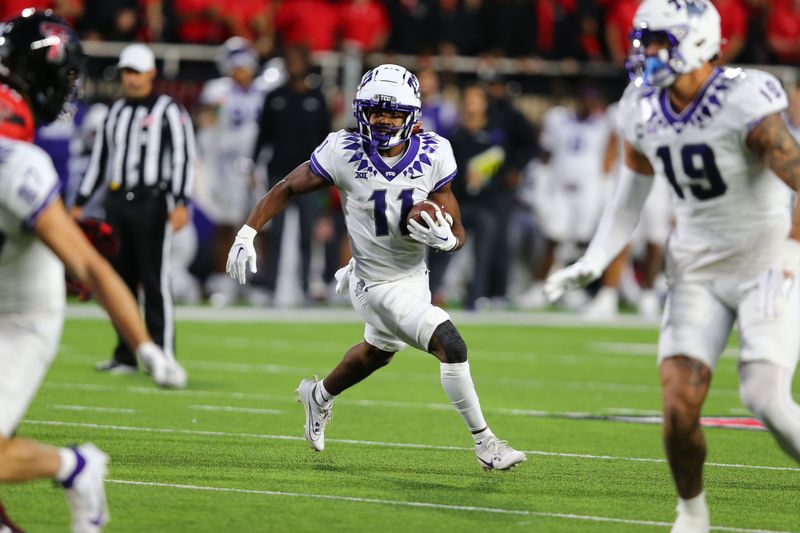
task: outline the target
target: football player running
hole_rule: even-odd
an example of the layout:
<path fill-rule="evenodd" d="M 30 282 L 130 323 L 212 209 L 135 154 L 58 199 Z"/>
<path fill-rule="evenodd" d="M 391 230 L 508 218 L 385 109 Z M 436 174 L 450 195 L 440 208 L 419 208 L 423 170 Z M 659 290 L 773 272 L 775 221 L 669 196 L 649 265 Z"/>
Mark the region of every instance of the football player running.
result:
<path fill-rule="evenodd" d="M 146 334 L 133 296 L 108 263 L 95 250 L 66 211 L 59 197 L 59 181 L 51 160 L 44 151 L 32 144 L 34 124 L 46 124 L 55 120 L 74 91 L 82 68 L 83 56 L 78 37 L 65 21 L 48 11 L 39 12 L 27 8 L 21 16 L 4 23 L 0 29 L 0 483 L 52 478 L 64 486 L 72 514 L 73 532 L 97 532 L 108 520 L 103 483 L 109 458 L 92 444 L 57 449 L 14 436 L 16 429 L 38 389 L 57 350 L 64 318 L 65 298 L 64 267 L 91 289 L 156 381 L 164 385 L 183 386 L 186 379 L 184 370 L 171 362 Z M 0 530 L 16 530 L 4 512 L 0 511 Z"/>
<path fill-rule="evenodd" d="M 625 165 L 614 197 L 583 259 L 549 277 L 545 290 L 551 300 L 598 277 L 630 238 L 654 177 L 669 180 L 677 221 L 667 248 L 668 298 L 662 321 L 658 353 L 663 401 L 663 439 L 679 498 L 673 532 L 706 532 L 711 526 L 701 478 L 706 448 L 699 417 L 715 365 L 728 340 L 734 321 L 738 318 L 741 349 L 739 365 L 741 400 L 769 429 L 783 450 L 800 462 L 800 407 L 792 399 L 791 382 L 800 349 L 800 279 L 800 209 L 795 209 L 791 224 L 785 210 L 787 189 L 780 180 L 796 191 L 800 185 L 800 149 L 781 117 L 788 100 L 778 80 L 762 71 L 716 67 L 711 64 L 720 52 L 720 16 L 709 0 L 644 0 L 635 14 L 630 67 L 633 81 L 622 98 L 620 118 L 625 140 Z"/>
<path fill-rule="evenodd" d="M 324 450 L 324 431 L 331 418 L 332 403 L 339 394 L 389 363 L 397 352 L 409 345 L 439 358 L 441 382 L 446 394 L 472 433 L 479 463 L 488 470 L 506 470 L 525 460 L 525 455 L 494 436 L 484 419 L 470 373 L 466 345 L 445 311 L 432 305 L 424 257 L 426 245 L 449 254 L 463 246 L 465 233 L 450 183 L 456 173 L 456 164 L 449 142 L 436 134 L 419 132 L 420 94 L 417 78 L 403 67 L 386 63 L 364 74 L 353 103 L 359 131 L 342 130 L 330 133 L 309 158 L 275 186 L 258 203 L 237 236 L 228 256 L 227 272 L 241 283 L 245 283 L 247 270 L 256 272 L 256 253 L 252 242 L 258 230 L 285 207 L 291 197 L 331 186 L 339 188 L 354 259 L 336 274 L 338 292 L 348 291 L 353 305 L 365 323 L 364 340 L 351 347 L 336 368 L 323 380 L 302 380 L 297 391 L 306 413 L 305 437 L 316 451 Z M 435 221 L 428 214 L 423 215 L 428 227 L 416 223 L 406 224 L 406 215 L 414 204 L 428 198 L 443 206 L 452 219 L 439 212 Z"/>

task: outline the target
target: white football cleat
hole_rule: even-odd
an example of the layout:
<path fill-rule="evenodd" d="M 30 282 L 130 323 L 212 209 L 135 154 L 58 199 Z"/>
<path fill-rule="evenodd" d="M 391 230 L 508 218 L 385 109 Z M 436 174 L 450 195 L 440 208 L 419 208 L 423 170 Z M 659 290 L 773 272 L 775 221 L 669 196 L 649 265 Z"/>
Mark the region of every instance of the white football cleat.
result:
<path fill-rule="evenodd" d="M 525 453 L 514 449 L 509 446 L 506 441 L 499 440 L 496 436 L 491 435 L 476 445 L 476 454 L 479 464 L 486 470 L 507 470 L 524 461 L 527 459 Z"/>
<path fill-rule="evenodd" d="M 84 444 L 74 449 L 78 462 L 75 472 L 71 477 L 62 483 L 71 509 L 73 533 L 98 533 L 110 519 L 104 489 L 104 480 L 107 474 L 108 456 L 92 444 Z"/>
<path fill-rule="evenodd" d="M 658 294 L 653 289 L 644 289 L 641 293 L 637 306 L 639 314 L 645 318 L 654 320 L 659 318 L 661 313 L 661 309 Z"/>
<path fill-rule="evenodd" d="M 332 419 L 332 408 L 324 408 L 319 405 L 314 398 L 314 391 L 319 380 L 315 375 L 311 380 L 303 379 L 296 390 L 298 397 L 298 402 L 302 404 L 304 408 L 306 416 L 305 431 L 305 438 L 315 451 L 323 451 L 325 443 L 324 440 L 324 431 L 326 426 Z"/>
<path fill-rule="evenodd" d="M 546 308 L 549 304 L 543 291 L 544 284 L 540 282 L 535 282 L 529 289 L 514 299 L 514 303 L 519 309 L 528 310 L 534 310 Z"/>
<path fill-rule="evenodd" d="M 592 301 L 587 305 L 583 311 L 583 316 L 588 319 L 597 320 L 602 320 L 613 319 L 618 315 L 619 297 L 616 288 L 608 287 L 603 287 L 597 293 Z"/>

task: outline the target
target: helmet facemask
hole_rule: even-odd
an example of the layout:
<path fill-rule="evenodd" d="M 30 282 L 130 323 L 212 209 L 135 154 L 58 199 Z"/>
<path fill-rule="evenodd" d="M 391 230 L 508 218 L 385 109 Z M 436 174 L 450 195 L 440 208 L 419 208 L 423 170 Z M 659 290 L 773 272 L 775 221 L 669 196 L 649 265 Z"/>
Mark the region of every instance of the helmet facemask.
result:
<path fill-rule="evenodd" d="M 678 39 L 671 33 L 663 30 L 653 31 L 646 28 L 633 29 L 631 36 L 632 46 L 626 64 L 631 80 L 637 85 L 668 87 L 673 83 L 679 72 L 675 67 L 683 62 L 678 49 Z M 648 56 L 645 50 L 653 44 L 662 44 L 655 55 Z"/>
<path fill-rule="evenodd" d="M 419 120 L 420 111 L 418 107 L 393 103 L 391 97 L 379 98 L 371 100 L 354 100 L 354 113 L 356 117 L 360 134 L 367 144 L 367 149 L 370 153 L 391 148 L 404 143 L 410 138 L 414 127 Z M 400 112 L 404 114 L 403 124 L 399 126 L 374 125 L 369 122 L 372 114 L 379 110 Z"/>

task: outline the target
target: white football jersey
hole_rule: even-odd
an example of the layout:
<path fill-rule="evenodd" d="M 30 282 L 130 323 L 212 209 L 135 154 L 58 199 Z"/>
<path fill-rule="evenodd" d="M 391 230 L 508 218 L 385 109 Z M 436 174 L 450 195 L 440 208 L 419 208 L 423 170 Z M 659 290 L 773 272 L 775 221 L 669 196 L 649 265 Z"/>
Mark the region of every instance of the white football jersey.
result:
<path fill-rule="evenodd" d="M 691 104 L 681 114 L 674 111 L 666 89 L 628 86 L 621 102 L 620 125 L 626 140 L 649 159 L 659 179 L 668 179 L 677 223 L 668 243 L 667 269 L 670 276 L 682 279 L 705 280 L 724 274 L 751 277 L 757 275 L 777 261 L 781 243 L 788 236 L 789 222 L 785 209 L 788 189 L 765 165 L 761 158 L 747 147 L 746 138 L 751 129 L 768 115 L 782 112 L 787 106 L 787 97 L 780 83 L 771 75 L 757 70 L 726 68 L 716 69 Z"/>
<path fill-rule="evenodd" d="M 267 88 L 261 78 L 256 78 L 252 84 L 245 90 L 228 77 L 224 77 L 208 81 L 204 87 L 199 99 L 201 105 L 218 106 L 218 119 L 214 127 L 214 149 L 221 155 L 226 156 L 251 157 L 258 133 L 258 122 L 267 91 Z"/>
<path fill-rule="evenodd" d="M 603 177 L 603 162 L 611 130 L 604 114 L 597 114 L 580 121 L 574 111 L 561 107 L 551 108 L 544 116 L 540 141 L 541 148 L 550 153 L 550 159 L 548 164 L 555 179 L 568 189 L 573 190 L 588 189 L 594 191 L 600 184 Z"/>
<path fill-rule="evenodd" d="M 62 263 L 33 233 L 33 228 L 41 212 L 58 198 L 59 190 L 58 176 L 48 155 L 40 148 L 29 143 L 0 138 L 0 315 L 34 312 L 61 312 L 65 304 L 65 292 L 64 269 Z"/>
<path fill-rule="evenodd" d="M 407 237 L 406 215 L 414 204 L 426 199 L 431 192 L 438 191 L 453 179 L 456 173 L 456 164 L 449 141 L 433 133 L 427 132 L 411 136 L 406 153 L 392 166 L 377 154 L 366 155 L 360 134 L 342 130 L 329 134 L 311 156 L 309 163 L 311 170 L 338 188 L 340 192 L 353 255 L 356 260 L 355 276 L 363 280 L 376 282 L 397 280 L 415 274 L 425 267 L 424 258 L 425 246 Z"/>

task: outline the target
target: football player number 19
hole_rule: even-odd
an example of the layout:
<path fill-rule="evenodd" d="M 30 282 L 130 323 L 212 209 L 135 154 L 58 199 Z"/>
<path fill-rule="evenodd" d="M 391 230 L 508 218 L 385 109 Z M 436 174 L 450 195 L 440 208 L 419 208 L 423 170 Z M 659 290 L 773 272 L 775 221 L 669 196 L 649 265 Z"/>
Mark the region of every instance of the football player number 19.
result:
<path fill-rule="evenodd" d="M 680 151 L 683 172 L 690 180 L 689 189 L 693 196 L 699 200 L 708 200 L 720 196 L 726 192 L 727 186 L 723 180 L 716 163 L 713 150 L 707 144 L 689 144 L 682 147 Z M 656 154 L 662 161 L 665 174 L 679 198 L 685 198 L 684 192 L 677 180 L 669 146 L 662 146 L 657 149 Z"/>
<path fill-rule="evenodd" d="M 385 236 L 389 234 L 388 222 L 386 212 L 387 207 L 386 198 L 387 190 L 375 190 L 369 198 L 374 202 L 373 210 L 374 214 L 376 236 Z M 406 225 L 406 221 L 408 214 L 413 206 L 413 188 L 401 190 L 397 198 L 401 203 L 401 212 L 399 222 L 400 231 L 402 235 L 409 234 Z"/>

